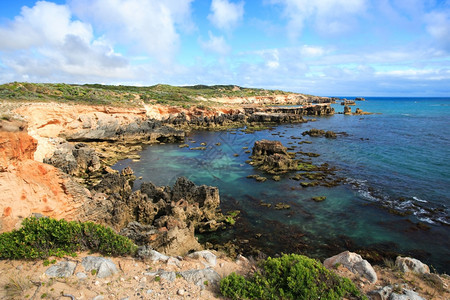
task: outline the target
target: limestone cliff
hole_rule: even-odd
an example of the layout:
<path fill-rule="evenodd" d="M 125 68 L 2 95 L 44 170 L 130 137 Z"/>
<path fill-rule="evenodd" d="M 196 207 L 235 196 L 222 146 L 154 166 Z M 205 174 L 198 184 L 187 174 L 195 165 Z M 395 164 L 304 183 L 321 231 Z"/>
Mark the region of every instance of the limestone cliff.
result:
<path fill-rule="evenodd" d="M 70 220 L 76 217 L 78 208 L 89 198 L 89 191 L 79 186 L 71 177 L 54 167 L 32 160 L 37 146 L 37 141 L 26 133 L 23 123 L 16 122 L 0 121 L 0 211 L 1 215 L 0 224 L 0 232 L 8 231 L 18 226 L 23 218 L 27 217 L 34 213 L 38 213 L 58 219 L 63 218 Z"/>

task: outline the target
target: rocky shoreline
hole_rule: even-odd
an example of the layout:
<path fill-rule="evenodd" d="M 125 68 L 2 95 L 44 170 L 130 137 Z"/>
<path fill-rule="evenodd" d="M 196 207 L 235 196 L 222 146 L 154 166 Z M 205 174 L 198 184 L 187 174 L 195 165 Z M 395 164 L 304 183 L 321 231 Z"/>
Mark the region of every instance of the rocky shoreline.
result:
<path fill-rule="evenodd" d="M 185 255 L 191 251 L 198 251 L 202 249 L 194 233 L 212 231 L 234 224 L 234 215 L 221 214 L 219 191 L 216 187 L 197 186 L 185 178 L 179 178 L 173 187 L 158 187 L 151 183 L 143 183 L 137 191 L 131 190 L 135 179 L 131 169 L 126 168 L 120 172 L 111 170 L 109 166 L 117 160 L 139 150 L 142 144 L 177 142 L 184 141 L 186 130 L 197 129 L 221 130 L 232 127 L 245 126 L 253 127 L 277 124 L 308 122 L 303 116 L 323 116 L 335 114 L 329 103 L 299 107 L 248 107 L 212 110 L 174 108 L 173 113 L 153 119 L 140 109 L 88 108 L 79 107 L 62 117 L 66 106 L 48 107 L 37 116 L 35 106 L 25 106 L 15 110 L 27 118 L 28 123 L 1 121 L 1 135 L 0 180 L 8 183 L 3 185 L 3 193 L 11 195 L 9 199 L 2 199 L 3 216 L 0 226 L 2 232 L 18 227 L 22 218 L 33 213 L 71 220 L 89 220 L 108 225 L 133 240 L 136 244 L 149 247 L 170 256 Z M 327 166 L 317 166 L 294 158 L 281 143 L 264 141 L 254 143 L 251 164 L 270 174 L 275 181 L 277 175 L 291 171 L 305 171 L 295 180 L 310 179 L 301 183 L 304 188 L 315 182 L 319 184 L 339 184 L 326 178 L 331 172 Z M 411 298 L 407 288 L 390 287 L 390 293 L 385 292 L 387 286 L 381 286 L 371 299 L 403 299 L 391 295 L 401 292 L 412 299 L 423 298 Z M 22 180 L 31 187 L 29 191 L 13 191 L 6 185 L 17 184 Z M 29 201 L 29 207 L 16 207 L 12 204 L 16 198 Z M 317 134 L 336 139 L 336 133 L 316 131 L 304 133 L 311 135 Z M 374 287 L 376 280 L 372 275 L 365 281 L 358 277 L 362 284 Z M 338 261 L 353 273 L 361 273 L 351 266 Z M 327 267 L 339 269 L 334 262 Z M 33 175 L 24 171 L 37 170 Z M 441 280 L 443 290 L 447 283 Z M 37 198 L 42 200 L 38 203 L 32 203 Z M 147 276 L 162 276 L 155 273 Z"/>

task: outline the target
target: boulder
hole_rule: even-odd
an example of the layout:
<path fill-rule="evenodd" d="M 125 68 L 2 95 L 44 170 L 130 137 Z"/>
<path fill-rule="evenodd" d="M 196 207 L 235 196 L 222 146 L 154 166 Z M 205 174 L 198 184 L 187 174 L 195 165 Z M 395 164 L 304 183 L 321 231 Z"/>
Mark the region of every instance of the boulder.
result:
<path fill-rule="evenodd" d="M 216 266 L 216 259 L 217 259 L 216 255 L 215 255 L 209 251 L 205 250 L 201 251 L 199 251 L 189 254 L 188 257 L 198 259 L 202 258 L 203 259 L 212 267 Z"/>
<path fill-rule="evenodd" d="M 324 266 L 329 269 L 331 269 L 337 264 L 341 264 L 352 272 L 360 275 L 364 277 L 370 281 L 368 282 L 375 283 L 377 280 L 377 275 L 372 266 L 358 254 L 346 251 L 332 257 L 328 258 L 324 261 Z"/>
<path fill-rule="evenodd" d="M 103 278 L 111 276 L 117 273 L 118 271 L 117 267 L 116 266 L 110 259 L 102 257 L 88 256 L 82 259 L 82 265 L 85 269 L 85 270 L 89 272 L 89 271 L 96 270 L 96 274 L 98 278 Z"/>
<path fill-rule="evenodd" d="M 45 272 L 46 275 L 50 277 L 60 277 L 60 278 L 64 277 L 68 277 L 72 276 L 76 267 L 76 263 L 75 262 L 67 261 L 62 261 L 48 268 Z"/>
<path fill-rule="evenodd" d="M 221 279 L 220 275 L 213 269 L 211 268 L 204 268 L 206 269 L 196 270 L 189 270 L 178 273 L 187 281 L 192 282 L 203 289 L 205 289 L 207 284 L 208 285 L 214 285 L 218 283 Z"/>
<path fill-rule="evenodd" d="M 398 256 L 396 259 L 395 265 L 403 272 L 412 272 L 420 274 L 423 274 L 430 273 L 430 270 L 428 266 L 420 261 L 416 259 L 408 257 L 402 257 Z"/>
<path fill-rule="evenodd" d="M 390 300 L 426 300 L 420 296 L 420 295 L 413 291 L 405 289 L 403 289 L 403 294 L 399 294 L 395 293 L 390 294 L 389 299 Z"/>
<path fill-rule="evenodd" d="M 162 279 L 172 282 L 176 279 L 176 273 L 172 271 L 159 270 L 155 272 L 145 272 L 144 275 L 147 276 L 152 276 L 156 277 L 157 276 L 161 278 Z"/>

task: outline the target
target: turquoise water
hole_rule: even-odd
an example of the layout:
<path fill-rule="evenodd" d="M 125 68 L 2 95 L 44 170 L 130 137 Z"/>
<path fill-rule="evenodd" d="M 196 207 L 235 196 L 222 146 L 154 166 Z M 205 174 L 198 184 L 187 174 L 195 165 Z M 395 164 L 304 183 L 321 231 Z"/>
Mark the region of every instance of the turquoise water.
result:
<path fill-rule="evenodd" d="M 449 215 L 450 193 L 450 99 L 400 98 L 368 98 L 363 102 L 357 102 L 357 106 L 366 111 L 381 113 L 364 116 L 347 116 L 339 114 L 303 124 L 283 125 L 250 134 L 246 134 L 239 129 L 219 132 L 197 131 L 190 133 L 186 141 L 192 148 L 206 142 L 207 150 L 201 151 L 179 148 L 177 144 L 153 145 L 142 151 L 140 161 L 121 161 L 113 167 L 119 169 L 128 165 L 145 181 L 151 181 L 159 185 L 172 185 L 178 176 L 186 176 L 197 184 L 219 186 L 223 211 L 240 209 L 241 216 L 233 229 L 207 236 L 202 239 L 217 242 L 229 239 L 251 252 L 255 247 L 271 255 L 282 252 L 298 252 L 321 258 L 346 250 L 374 249 L 384 252 L 394 252 L 414 256 L 432 265 L 440 271 L 450 272 L 450 220 Z M 314 164 L 327 163 L 338 168 L 337 175 L 348 179 L 348 183 L 333 188 L 319 187 L 302 188 L 297 181 L 289 179 L 293 174 L 284 175 L 280 183 L 271 180 L 261 183 L 245 177 L 251 174 L 262 174 L 244 162 L 250 158 L 243 147 L 252 147 L 255 140 L 263 139 L 279 140 L 286 146 L 296 147 L 295 151 L 314 152 L 322 155 L 311 159 Z M 301 135 L 302 131 L 316 128 L 348 133 L 335 139 L 315 138 Z M 274 210 L 273 205 L 281 201 L 292 206 L 290 210 Z M 390 209 L 397 211 L 410 211 L 412 215 L 402 216 L 391 213 Z M 310 199 L 315 196 L 327 196 L 326 201 L 317 203 Z M 271 208 L 260 206 L 261 201 L 272 204 Z M 418 222 L 428 225 L 428 229 L 416 226 Z M 336 111 L 343 111 L 343 106 L 336 104 Z M 311 144 L 298 144 L 302 141 L 311 141 Z"/>

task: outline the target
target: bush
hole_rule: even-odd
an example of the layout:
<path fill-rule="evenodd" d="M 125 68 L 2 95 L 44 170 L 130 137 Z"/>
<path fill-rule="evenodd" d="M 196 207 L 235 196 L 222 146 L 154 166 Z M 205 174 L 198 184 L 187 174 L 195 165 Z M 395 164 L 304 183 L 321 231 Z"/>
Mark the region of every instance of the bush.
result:
<path fill-rule="evenodd" d="M 111 228 L 90 222 L 80 222 L 61 220 L 57 220 L 49 218 L 39 218 L 31 217 L 24 220 L 20 229 L 0 234 L 0 259 L 45 258 L 52 256 L 74 255 L 76 251 L 81 251 L 88 250 L 106 255 L 122 255 L 131 254 L 136 250 L 136 246 L 128 238 L 121 236 L 114 232 Z"/>
<path fill-rule="evenodd" d="M 234 273 L 222 279 L 220 283 L 220 290 L 222 295 L 234 299 L 327 299 L 331 300 L 336 299 L 349 298 L 366 299 L 349 279 L 340 277 L 334 273 L 329 271 L 319 262 L 304 256 L 293 254 L 288 255 L 284 255 L 280 258 L 269 258 L 261 264 L 260 271 L 256 272 L 251 278 L 247 279 Z"/>

